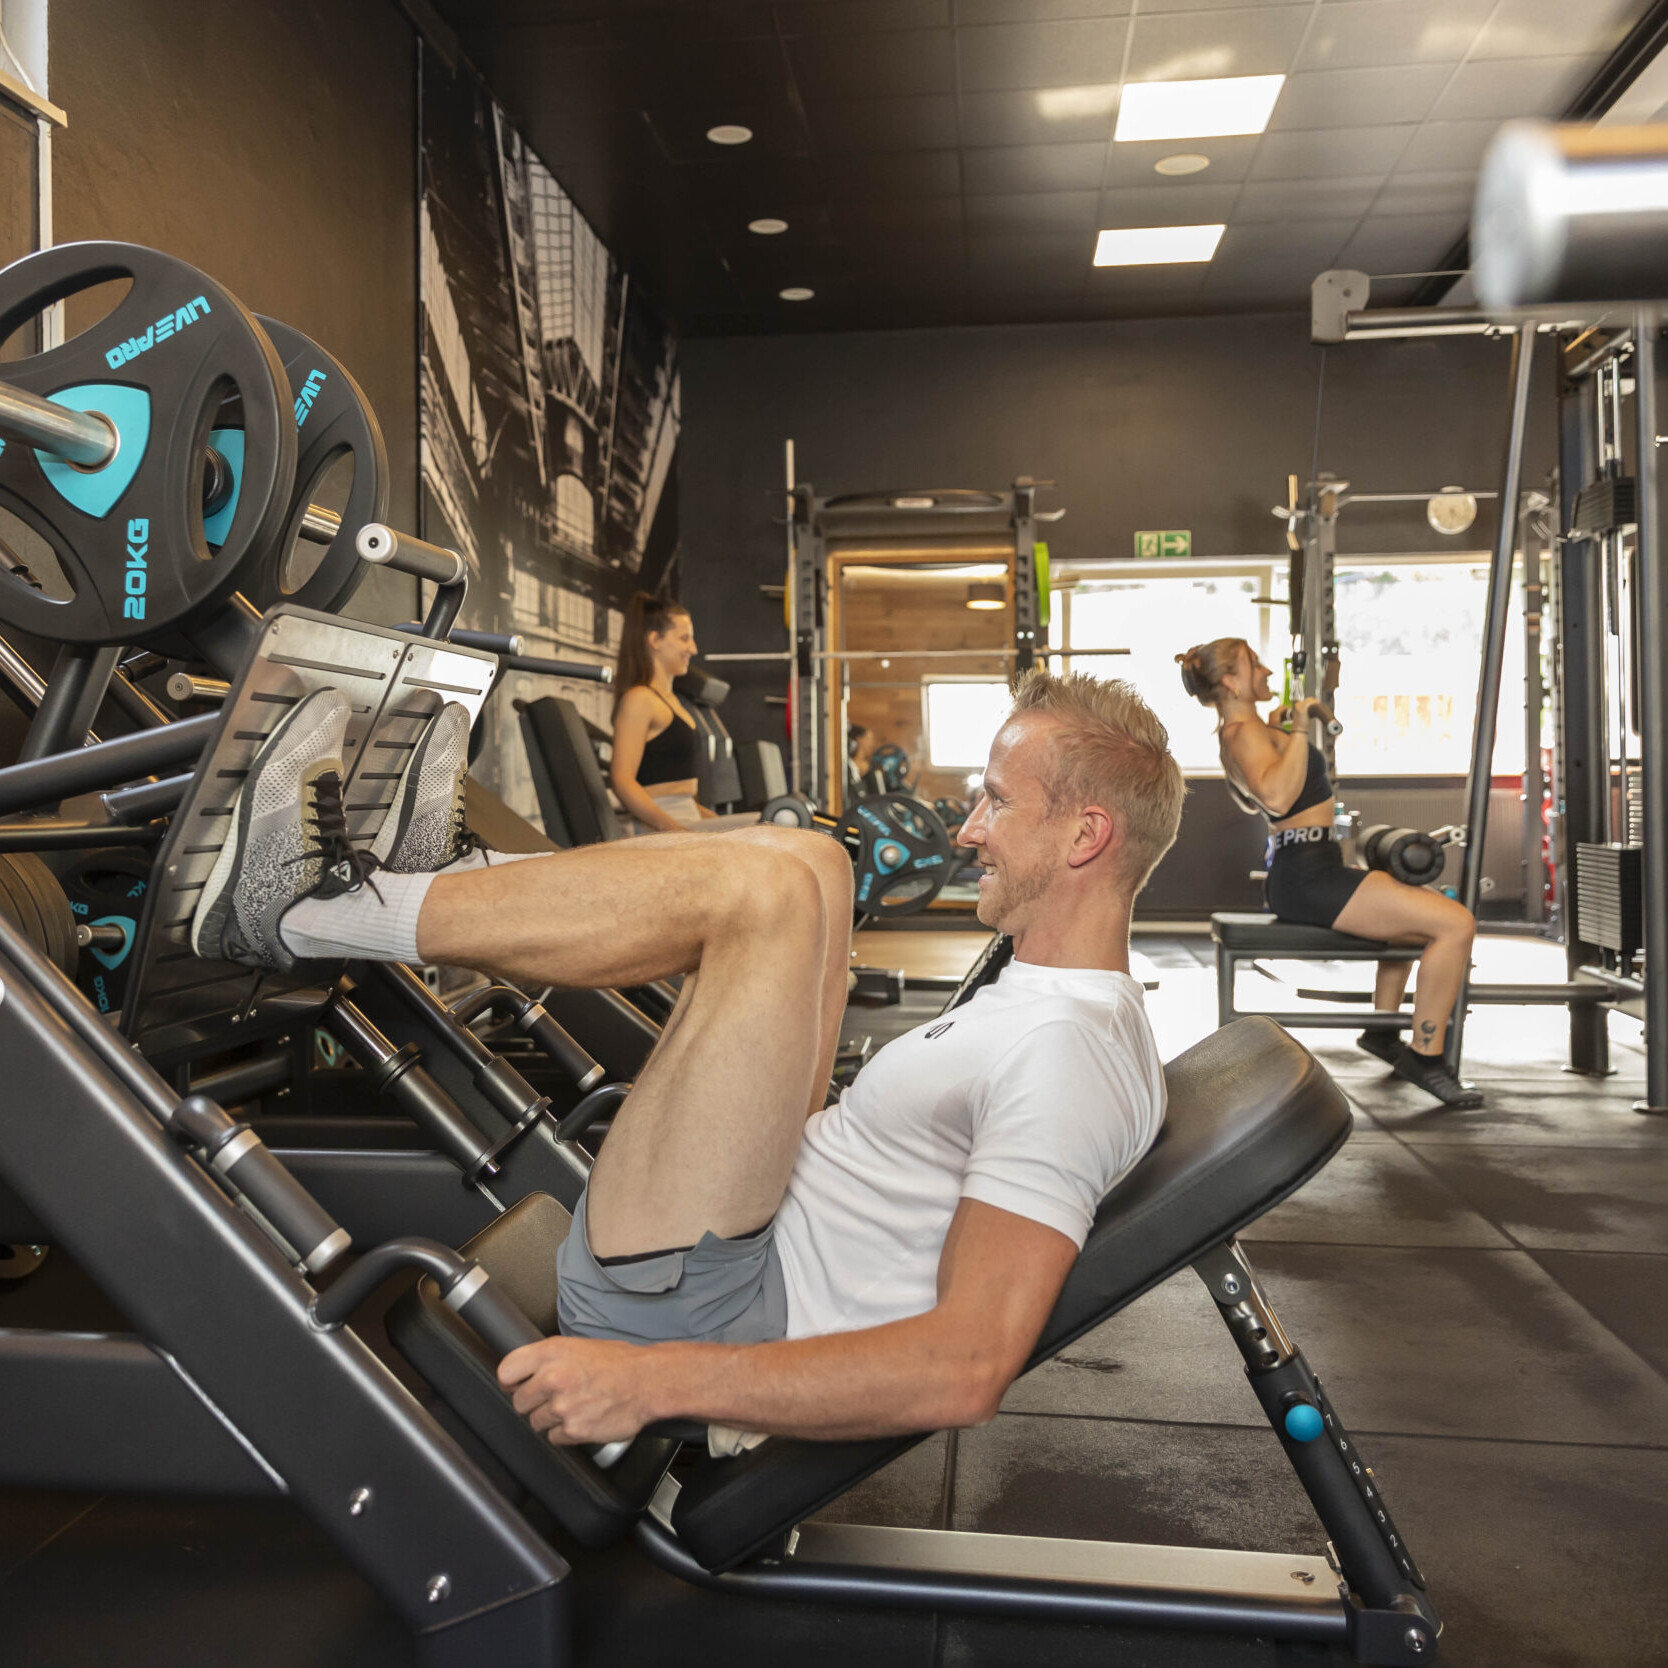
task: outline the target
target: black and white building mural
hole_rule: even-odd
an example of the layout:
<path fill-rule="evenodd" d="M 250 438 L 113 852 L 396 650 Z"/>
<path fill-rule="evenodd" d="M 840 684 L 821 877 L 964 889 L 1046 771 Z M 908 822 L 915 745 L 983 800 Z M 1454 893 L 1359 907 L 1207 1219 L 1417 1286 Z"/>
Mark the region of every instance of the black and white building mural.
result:
<path fill-rule="evenodd" d="M 467 68 L 454 75 L 434 53 L 424 52 L 422 73 L 420 247 L 422 536 L 462 550 L 473 572 L 463 623 L 482 630 L 522 633 L 530 652 L 608 661 L 617 650 L 623 605 L 634 588 L 658 589 L 672 572 L 678 553 L 676 467 L 679 415 L 677 343 L 665 319 L 634 287 L 550 173 Z M 611 702 L 604 687 L 513 676 L 488 713 L 493 727 L 475 772 L 522 814 L 536 818 L 537 808 L 509 696 L 564 693 L 595 721 L 606 725 Z"/>

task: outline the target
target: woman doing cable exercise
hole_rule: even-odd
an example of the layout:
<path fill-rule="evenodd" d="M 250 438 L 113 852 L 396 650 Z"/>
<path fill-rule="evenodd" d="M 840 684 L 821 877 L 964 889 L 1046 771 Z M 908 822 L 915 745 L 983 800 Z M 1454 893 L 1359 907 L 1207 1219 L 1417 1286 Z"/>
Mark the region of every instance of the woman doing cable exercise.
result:
<path fill-rule="evenodd" d="M 1395 1027 L 1369 1028 L 1358 1039 L 1360 1047 L 1389 1064 L 1395 1073 L 1455 1109 L 1481 1106 L 1482 1095 L 1453 1077 L 1442 1060 L 1446 1029 L 1470 960 L 1476 921 L 1465 907 L 1431 889 L 1405 885 L 1386 873 L 1347 867 L 1333 831 L 1333 790 L 1323 753 L 1307 739 L 1310 715 L 1321 704 L 1306 698 L 1263 717 L 1257 707 L 1273 698 L 1269 672 L 1245 639 L 1221 638 L 1176 655 L 1188 693 L 1217 712 L 1219 749 L 1226 779 L 1241 807 L 1266 816 L 1270 831 L 1265 896 L 1267 907 L 1281 920 L 1324 927 L 1361 937 L 1422 948 L 1410 1036 L 1404 1044 Z M 1374 1010 L 1394 1013 L 1402 1003 L 1412 966 L 1405 961 L 1380 962 L 1374 988 Z"/>
<path fill-rule="evenodd" d="M 616 671 L 610 787 L 631 819 L 633 833 L 716 831 L 758 823 L 755 812 L 720 816 L 696 801 L 703 735 L 676 695 L 673 681 L 687 671 L 698 649 L 689 612 L 676 602 L 637 591 L 627 607 Z"/>

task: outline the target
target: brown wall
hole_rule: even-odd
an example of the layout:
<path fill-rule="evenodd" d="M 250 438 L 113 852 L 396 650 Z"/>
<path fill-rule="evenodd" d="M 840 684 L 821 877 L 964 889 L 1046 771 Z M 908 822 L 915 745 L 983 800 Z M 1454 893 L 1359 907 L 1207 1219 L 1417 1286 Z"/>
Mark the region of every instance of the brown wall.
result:
<path fill-rule="evenodd" d="M 966 771 L 928 769 L 922 685 L 926 678 L 948 676 L 1005 677 L 1011 662 L 989 652 L 950 660 L 913 659 L 908 651 L 999 650 L 1011 644 L 1011 617 L 1008 611 L 974 611 L 965 606 L 967 580 L 860 574 L 846 576 L 841 587 L 841 647 L 852 650 L 899 651 L 887 667 L 876 661 L 847 661 L 849 721 L 871 728 L 878 743 L 891 742 L 903 747 L 911 759 L 914 790 L 929 801 L 940 796 L 964 798 Z"/>

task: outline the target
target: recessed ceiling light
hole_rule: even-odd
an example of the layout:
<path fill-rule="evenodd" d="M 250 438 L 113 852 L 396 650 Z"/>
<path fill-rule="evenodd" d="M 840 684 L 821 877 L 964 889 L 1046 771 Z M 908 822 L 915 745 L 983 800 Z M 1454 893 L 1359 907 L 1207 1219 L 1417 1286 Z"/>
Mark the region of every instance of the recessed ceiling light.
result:
<path fill-rule="evenodd" d="M 761 217 L 748 222 L 748 231 L 761 235 L 778 235 L 788 230 L 788 224 L 785 220 L 774 217 Z"/>
<path fill-rule="evenodd" d="M 977 611 L 994 611 L 1006 608 L 1006 590 L 1002 582 L 976 582 L 968 586 L 965 605 L 969 609 Z"/>
<path fill-rule="evenodd" d="M 1165 175 L 1176 176 L 1193 174 L 1209 167 L 1211 160 L 1208 156 L 1196 153 L 1181 153 L 1160 159 L 1154 165 L 1155 172 Z"/>
<path fill-rule="evenodd" d="M 1117 107 L 1119 89 L 1117 82 L 1091 85 L 1058 87 L 1039 90 L 1035 96 L 1038 113 L 1047 121 L 1062 121 L 1108 115 Z"/>
<path fill-rule="evenodd" d="M 1282 75 L 1130 83 L 1124 87 L 1113 140 L 1123 142 L 1255 134 L 1265 130 L 1286 77 Z"/>
<path fill-rule="evenodd" d="M 1096 267 L 1197 262 L 1210 261 L 1225 229 L 1224 223 L 1204 225 L 1104 229 L 1099 232 L 1093 263 Z"/>
<path fill-rule="evenodd" d="M 705 137 L 714 144 L 729 146 L 745 144 L 754 137 L 751 129 L 739 124 L 720 124 L 709 129 Z"/>
<path fill-rule="evenodd" d="M 813 289 L 802 286 L 790 286 L 779 291 L 779 298 L 791 302 L 800 302 L 812 299 L 815 293 Z"/>

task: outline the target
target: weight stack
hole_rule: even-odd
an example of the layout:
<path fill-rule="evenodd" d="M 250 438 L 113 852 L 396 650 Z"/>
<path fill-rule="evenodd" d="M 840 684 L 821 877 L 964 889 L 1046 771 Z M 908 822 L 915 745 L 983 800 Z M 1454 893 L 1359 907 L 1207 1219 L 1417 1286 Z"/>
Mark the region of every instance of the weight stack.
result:
<path fill-rule="evenodd" d="M 1642 898 L 1642 849 L 1639 845 L 1576 844 L 1577 905 L 1577 938 L 1582 942 L 1614 951 L 1628 959 L 1643 947 Z"/>

